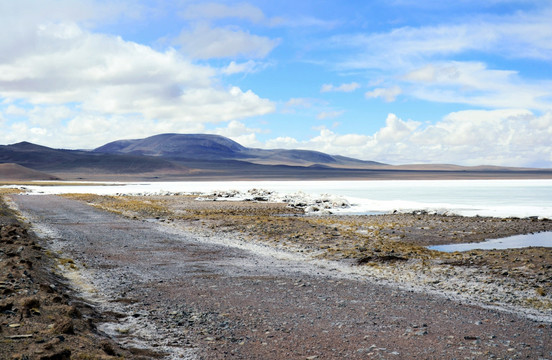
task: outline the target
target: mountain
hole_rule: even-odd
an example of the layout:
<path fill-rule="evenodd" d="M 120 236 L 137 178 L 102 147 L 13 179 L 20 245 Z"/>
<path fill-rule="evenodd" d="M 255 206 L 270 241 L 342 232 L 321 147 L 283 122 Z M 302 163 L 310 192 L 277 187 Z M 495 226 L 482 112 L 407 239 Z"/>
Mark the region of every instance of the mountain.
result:
<path fill-rule="evenodd" d="M 0 145 L 0 175 L 8 181 L 38 179 L 46 179 L 50 176 L 69 180 L 82 179 L 103 181 L 200 180 L 284 180 L 357 179 L 362 180 L 413 179 L 523 179 L 552 178 L 552 169 L 531 169 L 496 167 L 465 167 L 453 165 L 405 165 L 395 166 L 306 150 L 272 150 L 248 148 L 222 136 L 198 134 L 162 134 L 143 139 L 119 140 L 104 145 L 92 151 L 56 149 L 25 142 L 9 145 Z"/>
<path fill-rule="evenodd" d="M 0 146 L 0 163 L 14 163 L 38 171 L 44 171 L 52 173 L 75 172 L 80 171 L 86 173 L 91 173 L 95 172 L 116 174 L 129 173 L 137 173 L 159 171 L 163 170 L 182 171 L 186 170 L 183 166 L 158 157 L 112 154 L 101 154 L 90 152 L 73 150 L 55 149 L 26 142 L 21 142 L 16 144 Z"/>
<path fill-rule="evenodd" d="M 339 156 L 333 156 L 321 152 L 306 150 L 290 150 L 282 149 L 270 150 L 245 147 L 234 141 L 219 135 L 201 134 L 161 134 L 143 139 L 127 140 L 120 140 L 109 143 L 92 151 L 97 153 L 126 154 L 157 156 L 168 159 L 176 160 L 241 160 L 251 163 L 269 165 L 287 165 L 308 166 L 316 164 L 334 166 L 354 166 L 361 167 L 377 165 L 384 165 L 376 162 L 365 161 Z"/>
<path fill-rule="evenodd" d="M 242 158 L 247 149 L 236 142 L 224 137 L 216 135 L 198 134 L 160 134 L 143 139 L 127 140 L 119 140 L 109 143 L 98 148 L 92 151 L 97 153 L 126 154 L 153 156 L 176 159 L 191 159 L 214 160 Z"/>
<path fill-rule="evenodd" d="M 27 168 L 17 164 L 11 163 L 2 163 L 0 166 L 0 181 L 11 181 L 34 180 L 60 180 L 58 177 L 42 172 Z"/>

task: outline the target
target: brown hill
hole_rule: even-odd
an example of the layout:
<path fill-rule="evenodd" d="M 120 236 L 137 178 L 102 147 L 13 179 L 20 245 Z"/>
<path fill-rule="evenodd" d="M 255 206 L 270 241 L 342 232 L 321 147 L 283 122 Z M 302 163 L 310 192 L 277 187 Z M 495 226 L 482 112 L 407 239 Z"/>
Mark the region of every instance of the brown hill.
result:
<path fill-rule="evenodd" d="M 42 172 L 30 169 L 20 165 L 12 163 L 4 163 L 0 165 L 0 180 L 7 181 L 14 181 L 37 180 L 59 180 L 59 178 L 49 174 Z"/>

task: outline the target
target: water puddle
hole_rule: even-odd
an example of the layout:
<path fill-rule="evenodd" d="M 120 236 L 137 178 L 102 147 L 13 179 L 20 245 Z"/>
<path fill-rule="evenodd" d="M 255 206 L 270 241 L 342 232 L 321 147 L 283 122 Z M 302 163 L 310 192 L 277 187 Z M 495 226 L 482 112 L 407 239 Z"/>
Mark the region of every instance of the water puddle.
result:
<path fill-rule="evenodd" d="M 517 235 L 504 238 L 488 240 L 484 242 L 476 243 L 453 244 L 430 246 L 427 249 L 445 252 L 466 251 L 478 249 L 485 250 L 518 248 L 533 247 L 552 247 L 552 232 L 545 232 L 522 235 Z"/>

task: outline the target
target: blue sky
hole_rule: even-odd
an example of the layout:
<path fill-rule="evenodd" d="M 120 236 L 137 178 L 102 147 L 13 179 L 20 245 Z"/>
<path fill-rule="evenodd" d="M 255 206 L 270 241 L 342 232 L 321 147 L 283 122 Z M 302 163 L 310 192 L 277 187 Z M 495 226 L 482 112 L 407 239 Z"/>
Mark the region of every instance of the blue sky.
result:
<path fill-rule="evenodd" d="M 483 1 L 461 0 L 453 2 L 396 0 L 384 1 L 189 1 L 0 0 L 0 22 L 5 34 L 0 41 L 0 145 L 24 141 L 60 148 L 93 148 L 117 139 L 140 138 L 162 133 L 212 133 L 227 136 L 246 146 L 264 148 L 302 148 L 395 164 L 414 163 L 446 163 L 552 167 L 552 3 L 548 1 L 495 0 Z"/>

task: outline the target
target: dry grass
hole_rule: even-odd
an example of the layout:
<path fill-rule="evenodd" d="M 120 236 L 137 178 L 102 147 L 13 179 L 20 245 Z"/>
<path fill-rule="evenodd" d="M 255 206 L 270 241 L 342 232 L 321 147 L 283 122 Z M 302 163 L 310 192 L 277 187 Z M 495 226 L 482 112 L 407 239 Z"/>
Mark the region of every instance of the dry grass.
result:
<path fill-rule="evenodd" d="M 24 191 L 20 189 L 10 188 L 0 188 L 0 196 L 5 195 L 14 194 L 23 193 Z"/>
<path fill-rule="evenodd" d="M 376 222 L 352 220 L 345 217 L 309 217 L 301 216 L 301 211 L 288 208 L 282 204 L 277 204 L 218 202 L 195 202 L 193 196 L 180 196 L 171 198 L 131 196 L 102 196 L 90 194 L 67 194 L 66 197 L 82 201 L 99 208 L 134 218 L 155 218 L 171 221 L 194 222 L 194 226 L 198 226 L 198 221 L 206 227 L 217 231 L 237 231 L 251 240 L 264 242 L 272 245 L 299 248 L 304 251 L 314 253 L 321 258 L 332 259 L 353 259 L 366 263 L 366 258 L 385 259 L 392 254 L 403 258 L 432 259 L 439 253 L 449 259 L 448 255 L 429 250 L 422 246 L 401 241 L 401 236 L 390 235 L 387 229 L 400 229 L 400 224 L 380 224 Z"/>

